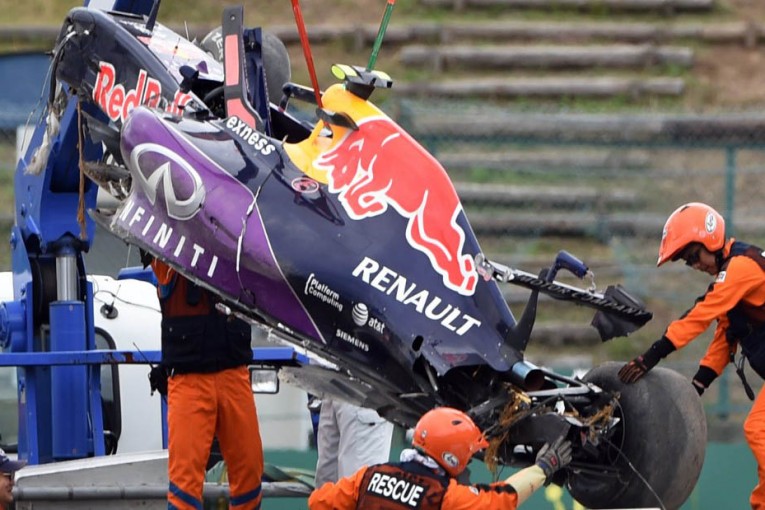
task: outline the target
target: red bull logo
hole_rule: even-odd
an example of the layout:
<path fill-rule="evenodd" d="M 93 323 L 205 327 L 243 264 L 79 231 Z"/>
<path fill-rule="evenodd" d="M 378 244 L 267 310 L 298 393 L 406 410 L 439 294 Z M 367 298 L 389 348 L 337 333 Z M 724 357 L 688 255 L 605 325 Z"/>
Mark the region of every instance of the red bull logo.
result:
<path fill-rule="evenodd" d="M 326 171 L 329 190 L 337 195 L 347 214 L 353 219 L 358 220 L 383 214 L 390 206 L 408 220 L 405 237 L 410 245 L 427 256 L 433 267 L 442 276 L 445 287 L 464 295 L 474 294 L 478 278 L 472 256 L 463 253 L 465 233 L 456 221 L 463 208 L 442 166 L 412 138 L 387 118 L 377 117 L 358 121 L 359 130 L 352 131 L 333 148 L 313 161 L 316 168 Z"/>

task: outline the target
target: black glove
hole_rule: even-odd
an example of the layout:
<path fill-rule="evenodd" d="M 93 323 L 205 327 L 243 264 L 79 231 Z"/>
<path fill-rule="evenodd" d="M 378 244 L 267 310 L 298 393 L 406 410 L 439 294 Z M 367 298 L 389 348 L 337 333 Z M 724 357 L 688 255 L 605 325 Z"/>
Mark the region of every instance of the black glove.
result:
<path fill-rule="evenodd" d="M 316 414 L 320 413 L 321 408 L 322 404 L 322 400 L 316 396 L 312 395 L 309 395 L 307 406 L 308 409 L 311 414 Z"/>
<path fill-rule="evenodd" d="M 572 459 L 572 444 L 562 435 L 551 443 L 546 443 L 539 451 L 536 458 L 536 465 L 540 467 L 543 471 L 548 480 L 556 472 L 570 463 Z"/>
<path fill-rule="evenodd" d="M 693 378 L 692 383 L 694 388 L 701 397 L 704 392 L 718 376 L 716 372 L 710 368 L 702 365 L 701 364 Z"/>
<path fill-rule="evenodd" d="M 168 392 L 168 373 L 164 366 L 158 365 L 151 368 L 148 377 L 150 382 L 151 394 L 152 396 L 156 390 L 163 396 L 167 396 Z"/>
<path fill-rule="evenodd" d="M 658 362 L 676 349 L 674 345 L 665 336 L 658 340 L 644 353 L 623 366 L 618 372 L 618 376 L 621 381 L 628 384 L 636 382 L 655 366 Z"/>
<path fill-rule="evenodd" d="M 154 259 L 153 255 L 148 252 L 144 250 L 139 248 L 139 251 L 140 261 L 144 269 L 149 266 Z"/>

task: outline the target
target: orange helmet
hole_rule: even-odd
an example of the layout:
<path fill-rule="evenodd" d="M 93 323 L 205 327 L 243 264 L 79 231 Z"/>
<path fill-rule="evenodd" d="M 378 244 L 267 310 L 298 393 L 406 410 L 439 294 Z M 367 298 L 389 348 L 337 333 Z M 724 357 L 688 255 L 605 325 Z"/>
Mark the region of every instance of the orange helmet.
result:
<path fill-rule="evenodd" d="M 456 409 L 447 407 L 440 407 L 432 410 L 423 415 L 416 425 L 412 442 L 413 446 L 432 458 L 448 473 L 453 477 L 459 475 L 465 468 L 474 454 L 488 447 L 488 443 L 480 430 L 468 415 Z"/>
<path fill-rule="evenodd" d="M 674 260 L 688 244 L 696 242 L 701 243 L 709 252 L 715 252 L 721 249 L 725 243 L 725 226 L 723 217 L 713 208 L 703 203 L 693 202 L 681 206 L 670 215 L 665 224 L 662 235 L 657 266 L 660 266 L 669 260 Z"/>

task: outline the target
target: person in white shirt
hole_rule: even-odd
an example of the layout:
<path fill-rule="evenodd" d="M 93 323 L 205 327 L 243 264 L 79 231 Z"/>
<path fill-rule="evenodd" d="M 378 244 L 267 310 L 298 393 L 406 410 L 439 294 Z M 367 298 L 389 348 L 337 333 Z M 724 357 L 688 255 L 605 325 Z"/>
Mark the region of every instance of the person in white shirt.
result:
<path fill-rule="evenodd" d="M 393 428 L 393 424 L 381 418 L 376 411 L 356 406 L 352 404 L 327 398 L 322 400 L 317 436 L 318 458 L 315 477 L 315 486 L 319 487 L 327 482 L 335 482 L 354 473 L 363 466 L 368 466 L 388 462 L 390 453 Z"/>

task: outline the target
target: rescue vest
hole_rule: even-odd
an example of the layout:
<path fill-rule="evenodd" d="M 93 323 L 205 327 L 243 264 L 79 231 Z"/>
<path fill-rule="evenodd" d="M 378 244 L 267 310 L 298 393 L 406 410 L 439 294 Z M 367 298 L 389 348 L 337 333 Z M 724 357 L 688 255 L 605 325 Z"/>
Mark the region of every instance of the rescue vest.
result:
<path fill-rule="evenodd" d="M 738 342 L 744 355 L 755 372 L 762 377 L 765 377 L 765 304 L 757 306 L 742 301 L 727 313 L 729 324 L 726 334 L 726 339 L 732 344 Z M 764 272 L 765 270 L 765 257 L 761 248 L 741 242 L 734 242 L 731 247 L 730 255 L 722 264 L 721 271 L 726 270 L 731 258 L 735 256 L 745 256 L 755 261 Z"/>
<path fill-rule="evenodd" d="M 194 283 L 158 262 L 153 263 L 155 272 L 167 270 L 168 279 L 159 279 L 158 292 L 162 314 L 162 366 L 177 373 L 210 373 L 249 364 L 252 360 L 251 339 L 251 328 L 249 324 L 235 317 L 219 313 L 216 308 L 217 296 Z"/>
<path fill-rule="evenodd" d="M 363 477 L 359 489 L 356 510 L 400 510 L 404 509 L 439 510 L 450 481 L 449 477 L 437 475 L 427 468 L 416 462 L 382 464 L 369 467 Z"/>

